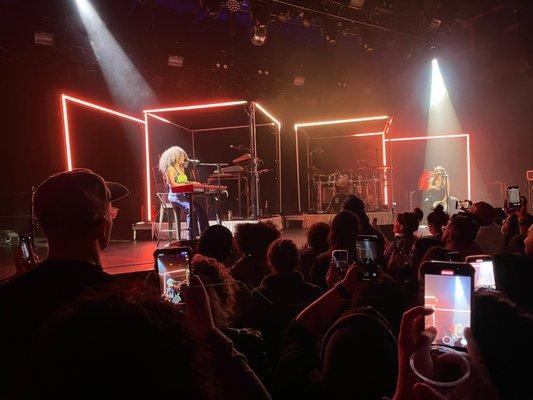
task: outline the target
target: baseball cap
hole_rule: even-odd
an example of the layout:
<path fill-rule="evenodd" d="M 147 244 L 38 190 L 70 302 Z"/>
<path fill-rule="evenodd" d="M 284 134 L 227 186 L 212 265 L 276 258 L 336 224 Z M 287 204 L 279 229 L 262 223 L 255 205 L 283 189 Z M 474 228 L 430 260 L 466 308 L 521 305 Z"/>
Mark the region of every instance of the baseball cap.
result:
<path fill-rule="evenodd" d="M 73 229 L 81 229 L 85 226 L 91 225 L 105 216 L 110 202 L 118 200 L 127 196 L 129 192 L 125 186 L 115 182 L 107 182 L 99 175 L 88 169 L 80 168 L 55 174 L 46 179 L 36 190 L 34 198 L 34 207 L 37 218 L 45 230 L 52 230 L 67 231 Z"/>

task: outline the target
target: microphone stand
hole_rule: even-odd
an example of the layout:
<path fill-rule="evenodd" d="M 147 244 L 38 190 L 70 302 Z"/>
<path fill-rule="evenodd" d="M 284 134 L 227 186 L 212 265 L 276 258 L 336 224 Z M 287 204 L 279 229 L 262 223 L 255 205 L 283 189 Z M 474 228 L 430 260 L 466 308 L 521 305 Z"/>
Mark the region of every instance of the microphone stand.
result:
<path fill-rule="evenodd" d="M 216 167 L 217 181 L 217 193 L 215 196 L 215 213 L 217 221 L 217 222 L 220 226 L 222 223 L 220 215 L 220 198 L 219 198 L 221 191 L 220 192 L 221 184 L 221 168 L 224 166 L 228 166 L 228 163 L 199 163 L 196 165 L 201 166 Z"/>

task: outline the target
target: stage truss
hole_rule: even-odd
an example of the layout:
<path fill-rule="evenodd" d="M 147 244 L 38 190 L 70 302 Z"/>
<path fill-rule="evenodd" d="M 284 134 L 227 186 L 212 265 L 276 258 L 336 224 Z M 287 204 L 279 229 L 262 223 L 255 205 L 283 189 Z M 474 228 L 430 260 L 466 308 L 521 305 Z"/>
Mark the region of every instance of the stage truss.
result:
<path fill-rule="evenodd" d="M 232 101 L 214 103 L 190 105 L 173 106 L 149 109 L 143 110 L 144 118 L 145 142 L 146 178 L 148 193 L 147 198 L 148 208 L 147 220 L 151 220 L 151 175 L 150 168 L 151 164 L 150 157 L 150 118 L 154 118 L 167 123 L 172 123 L 165 118 L 161 117 L 160 113 L 184 113 L 188 111 L 193 111 L 220 109 L 222 110 L 240 107 L 247 116 L 246 124 L 240 125 L 213 127 L 206 128 L 199 126 L 186 126 L 183 124 L 176 124 L 183 130 L 190 134 L 192 146 L 192 154 L 194 159 L 196 153 L 195 144 L 195 135 L 202 132 L 214 132 L 232 129 L 238 129 L 247 128 L 249 131 L 249 144 L 252 155 L 252 183 L 251 187 L 252 207 L 251 219 L 256 219 L 261 217 L 259 175 L 257 162 L 258 158 L 257 151 L 257 127 L 270 125 L 276 128 L 275 162 L 277 186 L 277 212 L 281 213 L 282 194 L 281 179 L 281 123 L 262 105 L 255 101 L 238 100 Z M 271 122 L 263 124 L 256 124 L 257 110 Z"/>

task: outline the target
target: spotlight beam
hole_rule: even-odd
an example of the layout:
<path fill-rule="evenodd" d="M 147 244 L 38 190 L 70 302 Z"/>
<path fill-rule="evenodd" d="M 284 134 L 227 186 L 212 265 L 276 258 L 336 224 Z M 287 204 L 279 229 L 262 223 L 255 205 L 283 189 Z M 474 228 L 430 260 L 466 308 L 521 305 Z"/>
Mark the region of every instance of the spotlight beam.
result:
<path fill-rule="evenodd" d="M 136 110 L 141 109 L 146 104 L 154 104 L 157 100 L 154 93 L 133 64 L 125 52 L 108 29 L 89 0 L 74 0 L 82 22 L 87 32 L 91 46 L 106 81 L 108 87 L 115 101 L 119 103 L 122 108 L 129 110 Z"/>

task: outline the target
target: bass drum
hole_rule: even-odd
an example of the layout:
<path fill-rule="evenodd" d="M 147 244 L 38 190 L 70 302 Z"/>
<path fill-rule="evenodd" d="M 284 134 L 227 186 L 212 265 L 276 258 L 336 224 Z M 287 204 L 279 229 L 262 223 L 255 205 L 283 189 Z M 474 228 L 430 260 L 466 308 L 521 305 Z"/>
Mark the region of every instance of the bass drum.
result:
<path fill-rule="evenodd" d="M 329 213 L 337 213 L 341 211 L 342 205 L 345 199 L 349 197 L 349 195 L 345 193 L 340 193 L 334 195 L 329 203 L 327 209 L 325 210 Z"/>

